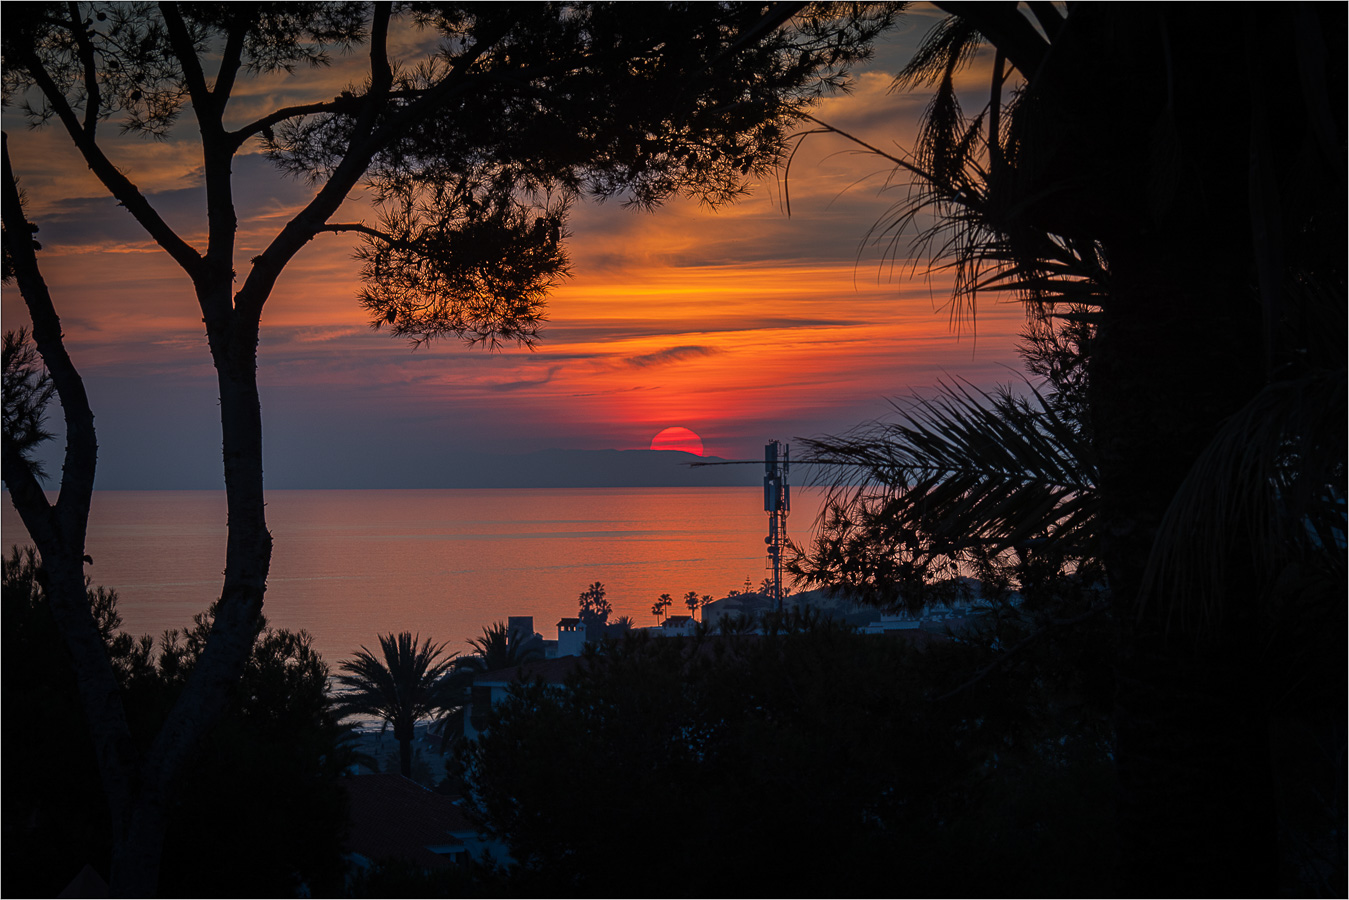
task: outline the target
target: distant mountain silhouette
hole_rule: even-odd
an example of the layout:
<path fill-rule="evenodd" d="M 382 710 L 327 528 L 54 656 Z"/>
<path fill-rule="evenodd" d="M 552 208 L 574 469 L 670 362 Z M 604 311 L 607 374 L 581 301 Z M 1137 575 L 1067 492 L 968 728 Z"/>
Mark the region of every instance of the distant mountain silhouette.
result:
<path fill-rule="evenodd" d="M 683 451 L 621 450 L 572 450 L 552 449 L 519 454 L 468 452 L 415 446 L 400 449 L 399 464 L 358 466 L 359 458 L 339 446 L 333 453 L 312 459 L 283 458 L 268 470 L 268 489 L 371 489 L 637 487 L 754 486 L 762 484 L 763 465 L 691 467 L 689 463 L 722 461 L 715 457 L 700 457 Z M 220 490 L 219 473 L 114 470 L 99 473 L 98 490 Z M 801 466 L 798 483 L 805 484 L 806 467 Z"/>
<path fill-rule="evenodd" d="M 748 465 L 691 467 L 690 462 L 718 462 L 718 457 L 701 457 L 681 451 L 625 450 L 559 450 L 553 449 L 518 455 L 476 455 L 462 460 L 451 470 L 444 472 L 440 483 L 428 486 L 451 488 L 498 488 L 750 486 L 761 484 L 763 474 L 761 466 Z"/>

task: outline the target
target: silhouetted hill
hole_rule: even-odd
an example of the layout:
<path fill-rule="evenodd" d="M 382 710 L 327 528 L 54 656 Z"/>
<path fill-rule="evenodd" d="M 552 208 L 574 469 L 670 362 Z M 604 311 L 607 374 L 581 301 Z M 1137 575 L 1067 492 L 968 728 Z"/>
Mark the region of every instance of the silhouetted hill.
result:
<path fill-rule="evenodd" d="M 547 450 L 521 455 L 474 456 L 446 471 L 442 482 L 428 487 L 469 488 L 640 487 L 749 486 L 760 484 L 763 476 L 762 466 L 747 465 L 691 467 L 690 462 L 717 462 L 717 457 L 700 457 L 680 451 L 626 450 Z"/>

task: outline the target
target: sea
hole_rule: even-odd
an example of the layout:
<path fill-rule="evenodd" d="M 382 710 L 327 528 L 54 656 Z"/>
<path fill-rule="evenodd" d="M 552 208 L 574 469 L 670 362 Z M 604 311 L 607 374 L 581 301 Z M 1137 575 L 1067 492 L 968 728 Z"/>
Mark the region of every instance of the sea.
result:
<path fill-rule="evenodd" d="M 535 630 L 550 640 L 557 637 L 557 621 L 577 614 L 579 594 L 595 581 L 604 584 L 615 616 L 631 616 L 639 626 L 656 624 L 650 607 L 663 592 L 679 600 L 689 591 L 721 597 L 769 577 L 765 548 L 767 522 L 761 487 L 683 487 L 675 488 L 368 490 L 269 490 L 267 516 L 274 547 L 264 611 L 270 626 L 308 631 L 321 656 L 333 667 L 363 646 L 375 649 L 378 634 L 409 631 L 461 652 L 488 626 L 512 616 L 533 616 Z M 224 564 L 226 505 L 223 491 L 95 491 L 87 541 L 91 583 L 117 590 L 124 631 L 136 635 L 184 628 L 219 595 Z M 789 526 L 798 540 L 813 527 L 823 493 L 795 490 Z M 27 532 L 7 498 L 1 523 L 4 548 L 28 542 Z"/>

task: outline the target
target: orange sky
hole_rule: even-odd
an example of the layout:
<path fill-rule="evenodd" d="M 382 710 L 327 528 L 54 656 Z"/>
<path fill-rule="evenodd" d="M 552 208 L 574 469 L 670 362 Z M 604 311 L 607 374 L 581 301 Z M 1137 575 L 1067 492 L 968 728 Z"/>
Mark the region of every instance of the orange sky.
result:
<path fill-rule="evenodd" d="M 580 204 L 569 223 L 573 277 L 555 292 L 541 342 L 535 350 L 509 348 L 493 353 L 445 342 L 415 351 L 385 334 L 371 332 L 354 298 L 359 287 L 349 238 L 333 236 L 315 241 L 288 267 L 264 314 L 261 359 L 268 482 L 273 487 L 385 484 L 370 474 L 390 462 L 432 484 L 435 468 L 460 452 L 523 452 L 547 448 L 645 448 L 660 429 L 683 425 L 702 437 L 707 453 L 727 457 L 757 455 L 765 441 L 838 431 L 888 412 L 886 399 L 929 390 L 942 377 L 964 377 L 983 387 L 1012 380 L 1019 367 L 1013 344 L 1024 317 L 1017 305 L 982 302 L 976 324 L 953 330 L 945 281 L 885 263 L 883 248 L 864 243 L 868 231 L 902 195 L 902 187 L 883 192 L 887 166 L 834 136 L 811 136 L 792 166 L 790 218 L 783 212 L 779 182 L 759 183 L 745 201 L 714 213 L 679 200 L 651 214 L 591 203 Z M 41 261 L 63 320 L 69 348 L 88 381 L 100 432 L 100 487 L 214 487 L 220 483 L 214 378 L 188 280 L 101 190 L 55 128 L 32 132 L 5 110 L 10 149 L 44 246 Z M 920 11 L 891 37 L 850 95 L 825 101 L 816 115 L 882 147 L 912 146 L 913 123 L 926 98 L 888 93 L 893 72 L 932 19 Z M 117 141 L 116 161 L 190 241 L 204 225 L 196 148 L 189 129 L 182 142 Z M 306 185 L 279 179 L 257 155 L 241 158 L 235 168 L 241 223 L 240 270 L 308 195 Z M 251 85 L 239 100 L 254 113 L 278 101 L 285 82 Z M 15 290 L 4 291 L 5 329 L 27 323 Z M 350 221 L 365 212 L 355 200 L 337 218 Z"/>

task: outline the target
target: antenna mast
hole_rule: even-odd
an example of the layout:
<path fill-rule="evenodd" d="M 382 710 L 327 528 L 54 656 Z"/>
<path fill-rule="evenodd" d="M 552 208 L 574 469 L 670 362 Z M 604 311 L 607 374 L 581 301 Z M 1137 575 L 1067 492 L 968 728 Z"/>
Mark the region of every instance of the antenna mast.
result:
<path fill-rule="evenodd" d="M 781 613 L 784 601 L 782 570 L 787 541 L 787 519 L 790 508 L 790 494 L 788 482 L 789 462 L 789 445 L 776 440 L 765 445 L 765 455 L 762 461 L 765 466 L 764 487 L 764 507 L 769 517 L 769 528 L 765 543 L 768 547 L 768 565 L 773 571 L 771 592 L 774 609 Z M 693 467 L 716 465 L 734 465 L 759 464 L 757 460 L 723 460 L 714 462 L 699 462 L 689 463 Z"/>
<path fill-rule="evenodd" d="M 772 598 L 775 610 L 781 613 L 783 605 L 782 565 L 786 546 L 787 519 L 790 508 L 790 494 L 788 481 L 789 461 L 789 445 L 774 440 L 765 446 L 764 507 L 769 517 L 769 528 L 765 542 L 768 546 L 768 565 L 773 569 L 772 586 Z"/>

